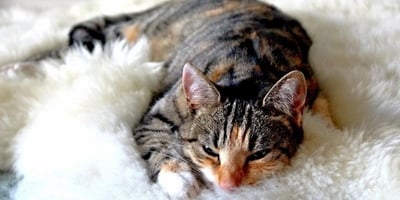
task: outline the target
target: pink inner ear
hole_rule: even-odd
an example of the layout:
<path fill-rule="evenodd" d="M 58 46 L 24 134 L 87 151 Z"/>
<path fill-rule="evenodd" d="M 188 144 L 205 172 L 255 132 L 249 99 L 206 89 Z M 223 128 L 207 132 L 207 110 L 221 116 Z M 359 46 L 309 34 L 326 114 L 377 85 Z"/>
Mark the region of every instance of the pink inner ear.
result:
<path fill-rule="evenodd" d="M 209 80 L 199 71 L 189 64 L 185 64 L 184 69 L 183 67 L 182 83 L 184 91 L 188 105 L 191 109 L 197 109 L 206 104 L 209 105 L 216 104 L 219 100 L 219 94 L 215 88 Z"/>
<path fill-rule="evenodd" d="M 293 82 L 288 84 L 292 84 L 293 90 L 294 91 L 293 98 L 293 107 L 295 108 L 302 109 L 302 107 L 304 107 L 306 99 L 306 86 L 304 81 L 300 80 L 295 79 L 290 81 Z"/>
<path fill-rule="evenodd" d="M 185 65 L 183 69 L 182 81 L 183 87 L 187 102 L 188 103 L 190 108 L 195 109 L 198 107 L 198 103 L 193 102 L 193 97 L 196 89 L 195 88 L 193 77 L 193 72 L 190 68 Z"/>
<path fill-rule="evenodd" d="M 304 76 L 300 71 L 294 71 L 289 73 L 283 77 L 273 86 L 264 99 L 264 105 L 273 105 L 277 109 L 287 114 L 292 116 L 298 125 L 301 125 L 303 110 L 306 101 L 307 89 L 306 82 Z"/>
<path fill-rule="evenodd" d="M 295 120 L 298 125 L 301 125 L 302 121 L 302 116 L 306 100 L 306 87 L 304 84 L 300 83 L 299 82 L 296 86 L 296 92 L 294 96 L 293 108 L 294 110 Z"/>
<path fill-rule="evenodd" d="M 189 76 L 184 77 L 187 78 L 187 82 L 184 84 L 184 88 L 187 101 L 187 102 L 192 109 L 198 109 L 201 105 L 203 103 L 206 101 L 206 96 L 202 96 L 202 95 L 206 95 L 207 91 L 205 89 L 204 91 L 204 86 L 202 86 L 200 82 L 193 80 L 193 76 L 189 75 Z"/>

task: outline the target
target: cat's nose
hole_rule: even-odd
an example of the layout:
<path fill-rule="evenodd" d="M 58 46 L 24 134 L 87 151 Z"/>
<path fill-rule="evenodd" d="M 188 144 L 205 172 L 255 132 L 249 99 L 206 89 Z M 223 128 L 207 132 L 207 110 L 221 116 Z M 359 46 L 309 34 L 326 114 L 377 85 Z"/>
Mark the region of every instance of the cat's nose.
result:
<path fill-rule="evenodd" d="M 227 191 L 232 191 L 240 185 L 231 180 L 223 180 L 219 182 L 219 186 L 223 189 Z"/>

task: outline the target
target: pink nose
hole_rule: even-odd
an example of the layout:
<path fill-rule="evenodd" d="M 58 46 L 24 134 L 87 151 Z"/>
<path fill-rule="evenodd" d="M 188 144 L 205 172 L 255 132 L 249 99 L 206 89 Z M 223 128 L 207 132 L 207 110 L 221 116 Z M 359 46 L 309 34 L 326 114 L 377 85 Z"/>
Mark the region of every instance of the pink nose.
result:
<path fill-rule="evenodd" d="M 219 182 L 219 186 L 223 189 L 227 191 L 232 191 L 236 188 L 237 188 L 239 184 L 235 184 L 233 181 L 229 180 L 223 180 Z"/>

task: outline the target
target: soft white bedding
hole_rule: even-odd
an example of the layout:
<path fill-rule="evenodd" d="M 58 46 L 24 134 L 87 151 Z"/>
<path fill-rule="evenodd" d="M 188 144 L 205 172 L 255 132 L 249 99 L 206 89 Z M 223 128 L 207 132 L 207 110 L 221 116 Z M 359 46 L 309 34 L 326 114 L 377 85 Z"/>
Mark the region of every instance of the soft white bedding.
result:
<path fill-rule="evenodd" d="M 163 72 L 157 64 L 148 63 L 146 40 L 142 40 L 136 47 L 132 48 L 121 42 L 108 46 L 104 52 L 98 51 L 93 55 L 78 50 L 68 53 L 64 62 L 48 61 L 14 71 L 0 72 L 0 168 L 4 170 L 10 169 L 12 163 L 17 174 L 24 176 L 17 187 L 15 195 L 16 199 L 136 199 L 167 198 L 159 189 L 148 180 L 144 166 L 137 154 L 130 136 L 130 126 L 136 123 L 145 110 Z M 232 193 L 204 190 L 198 198 L 205 199 L 397 199 L 400 195 L 400 5 L 396 0 L 377 1 L 373 0 L 356 1 L 340 0 L 272 0 L 273 4 L 301 21 L 313 40 L 310 56 L 310 61 L 316 73 L 323 91 L 329 99 L 333 116 L 339 127 L 330 127 L 323 118 L 306 113 L 304 122 L 305 140 L 290 167 L 278 175 L 252 187 L 244 187 Z M 60 8 L 50 8 L 41 12 L 24 9 L 8 8 L 0 12 L 0 65 L 4 65 L 59 46 L 65 42 L 68 27 L 77 22 L 102 13 L 110 14 L 141 9 L 158 1 L 125 0 L 82 2 Z"/>

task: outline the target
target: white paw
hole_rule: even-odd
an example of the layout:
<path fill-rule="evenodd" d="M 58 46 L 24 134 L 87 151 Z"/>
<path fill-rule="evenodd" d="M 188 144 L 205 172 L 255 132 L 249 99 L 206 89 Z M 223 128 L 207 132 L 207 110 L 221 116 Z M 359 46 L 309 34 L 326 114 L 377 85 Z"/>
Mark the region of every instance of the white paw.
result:
<path fill-rule="evenodd" d="M 173 199 L 187 199 L 195 197 L 199 193 L 200 189 L 200 187 L 196 178 L 190 171 L 173 172 L 164 170 L 161 170 L 158 176 L 157 182 L 161 187 L 165 193 L 167 193 L 170 198 Z"/>

